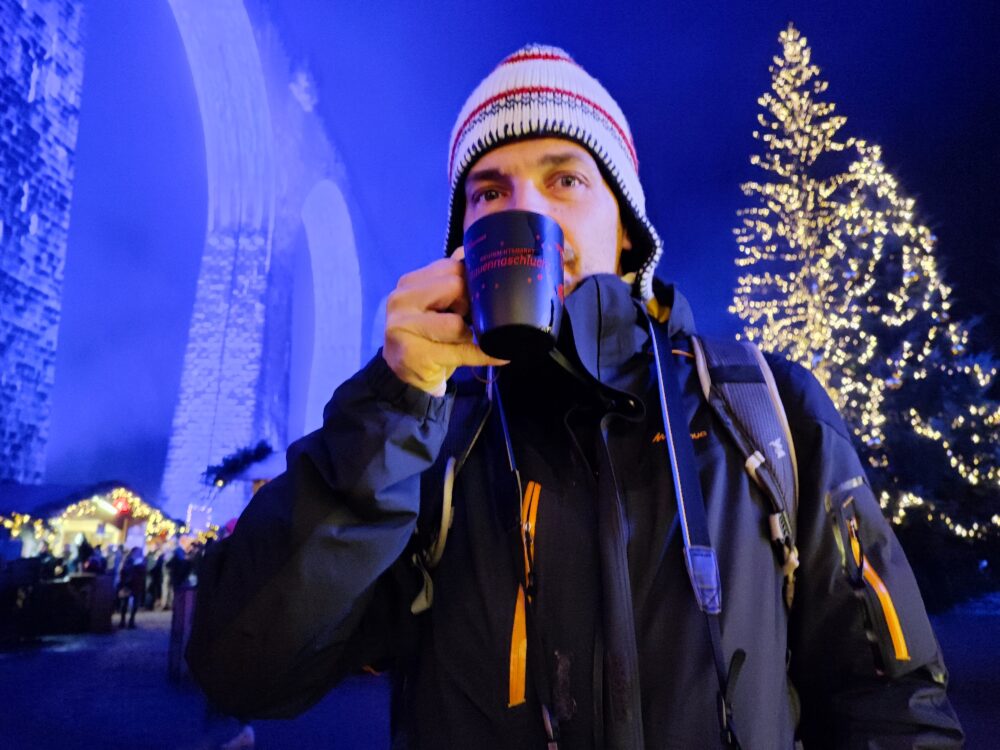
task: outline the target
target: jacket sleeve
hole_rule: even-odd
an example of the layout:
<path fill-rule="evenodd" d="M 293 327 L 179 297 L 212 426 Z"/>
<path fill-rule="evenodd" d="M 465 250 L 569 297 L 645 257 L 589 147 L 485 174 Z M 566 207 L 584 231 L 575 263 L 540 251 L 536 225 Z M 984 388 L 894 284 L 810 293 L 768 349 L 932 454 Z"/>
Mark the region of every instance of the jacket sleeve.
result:
<path fill-rule="evenodd" d="M 362 370 L 339 387 L 325 410 L 323 427 L 293 444 L 287 452 L 287 471 L 260 489 L 242 514 L 233 535 L 215 546 L 202 567 L 192 632 L 186 654 L 193 675 L 217 710 L 244 718 L 294 716 L 315 702 L 341 677 L 388 656 L 397 628 L 410 566 L 395 563 L 408 544 L 418 515 L 420 474 L 434 461 L 446 431 L 453 395 L 437 399 L 399 381 L 379 354 Z"/>
<path fill-rule="evenodd" d="M 771 361 L 792 429 L 799 469 L 800 485 L 797 533 L 800 561 L 789 633 L 790 676 L 801 697 L 800 735 L 806 748 L 961 748 L 963 733 L 946 695 L 948 675 L 910 566 L 873 493 L 845 425 L 824 390 L 810 373 L 792 363 Z"/>

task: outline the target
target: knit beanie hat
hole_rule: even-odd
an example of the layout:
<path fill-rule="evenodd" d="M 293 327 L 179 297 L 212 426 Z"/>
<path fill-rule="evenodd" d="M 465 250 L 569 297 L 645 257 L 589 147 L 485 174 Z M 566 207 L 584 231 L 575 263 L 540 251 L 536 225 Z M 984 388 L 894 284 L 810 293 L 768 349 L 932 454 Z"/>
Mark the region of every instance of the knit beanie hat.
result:
<path fill-rule="evenodd" d="M 628 124 L 620 108 L 603 86 L 560 48 L 533 44 L 524 47 L 506 58 L 479 84 L 463 106 L 452 132 L 448 167 L 451 190 L 448 231 L 445 252 L 449 255 L 462 242 L 465 205 L 464 180 L 473 163 L 487 151 L 504 144 L 528 138 L 548 136 L 571 140 L 588 149 L 601 169 L 605 180 L 616 196 L 633 248 L 622 255 L 623 274 L 634 273 L 633 296 L 645 301 L 651 299 L 653 274 L 662 252 L 661 240 L 646 216 L 644 195 L 638 174 L 638 161 Z"/>

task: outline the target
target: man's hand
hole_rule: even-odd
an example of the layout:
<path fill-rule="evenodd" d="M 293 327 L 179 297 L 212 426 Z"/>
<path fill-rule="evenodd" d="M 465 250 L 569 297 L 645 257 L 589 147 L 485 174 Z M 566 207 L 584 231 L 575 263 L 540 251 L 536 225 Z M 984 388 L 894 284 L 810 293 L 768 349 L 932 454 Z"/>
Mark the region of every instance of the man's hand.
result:
<path fill-rule="evenodd" d="M 459 247 L 451 258 L 442 259 L 402 276 L 387 301 L 385 337 L 382 357 L 401 380 L 435 396 L 444 396 L 447 380 L 459 366 L 504 365 L 506 361 L 493 358 L 485 354 L 473 340 L 472 331 L 463 318 L 470 310 L 463 265 L 464 249 Z"/>

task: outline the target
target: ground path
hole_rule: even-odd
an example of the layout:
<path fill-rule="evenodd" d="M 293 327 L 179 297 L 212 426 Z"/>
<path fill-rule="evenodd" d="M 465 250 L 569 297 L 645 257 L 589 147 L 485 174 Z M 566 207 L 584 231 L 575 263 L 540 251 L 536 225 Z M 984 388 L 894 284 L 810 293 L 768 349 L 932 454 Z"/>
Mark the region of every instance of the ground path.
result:
<path fill-rule="evenodd" d="M 111 634 L 49 637 L 34 646 L 0 654 L 0 748 L 7 750 L 213 750 L 239 730 L 236 721 L 208 714 L 202 695 L 190 684 L 177 685 L 166 679 L 170 613 L 139 613 L 136 630 L 117 630 Z M 1000 747 L 1000 595 L 991 596 L 933 619 L 952 676 L 951 698 L 968 732 L 968 749 Z M 349 681 L 300 718 L 290 721 L 254 722 L 259 750 L 368 750 L 388 747 L 387 690 L 384 679 L 365 676 Z"/>

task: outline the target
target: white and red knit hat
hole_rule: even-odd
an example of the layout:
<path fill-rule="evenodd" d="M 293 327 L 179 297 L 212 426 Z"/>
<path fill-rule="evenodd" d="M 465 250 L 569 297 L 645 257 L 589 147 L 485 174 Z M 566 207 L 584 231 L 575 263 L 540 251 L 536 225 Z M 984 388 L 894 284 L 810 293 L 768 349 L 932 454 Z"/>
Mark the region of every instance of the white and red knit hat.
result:
<path fill-rule="evenodd" d="M 446 253 L 450 254 L 461 243 L 465 200 L 463 182 L 473 163 L 486 152 L 500 145 L 525 138 L 547 136 L 563 138 L 579 143 L 591 152 L 617 198 L 633 247 L 623 258 L 623 271 L 635 272 L 633 295 L 645 301 L 651 298 L 653 274 L 662 252 L 661 240 L 646 216 L 644 195 L 638 174 L 638 161 L 628 124 L 620 108 L 603 86 L 559 48 L 533 44 L 524 47 L 506 58 L 477 86 L 461 110 L 451 136 L 448 168 L 451 192 Z"/>

